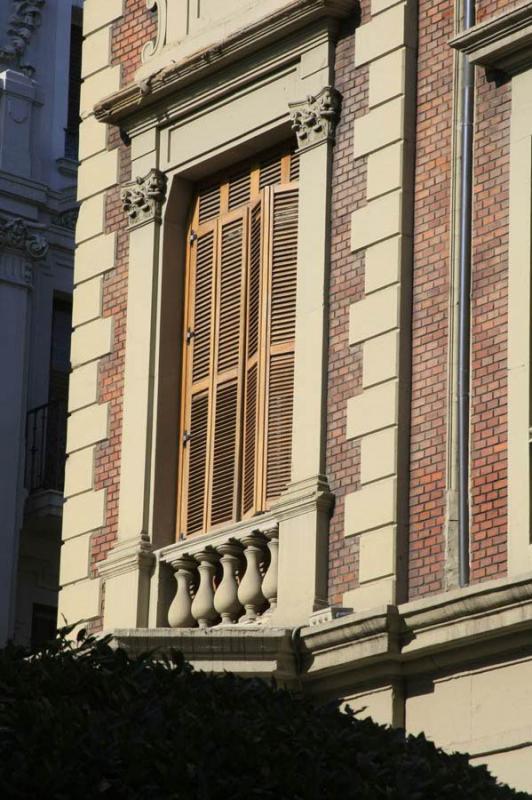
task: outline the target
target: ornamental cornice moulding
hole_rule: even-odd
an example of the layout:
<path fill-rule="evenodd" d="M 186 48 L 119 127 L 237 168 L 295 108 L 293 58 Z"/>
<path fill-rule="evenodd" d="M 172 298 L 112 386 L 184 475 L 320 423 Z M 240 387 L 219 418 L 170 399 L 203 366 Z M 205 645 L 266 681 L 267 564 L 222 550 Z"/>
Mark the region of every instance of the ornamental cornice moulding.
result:
<path fill-rule="evenodd" d="M 189 85 L 221 70 L 225 67 L 248 56 L 286 36 L 318 22 L 328 25 L 358 12 L 357 0 L 294 0 L 294 2 L 270 16 L 227 36 L 222 40 L 181 60 L 172 61 L 166 66 L 157 70 L 142 80 L 124 87 L 96 104 L 94 108 L 96 118 L 100 121 L 117 124 L 132 114 L 136 115 L 165 98 L 176 93 L 182 86 Z"/>
<path fill-rule="evenodd" d="M 20 63 L 35 31 L 41 24 L 42 9 L 45 4 L 45 0 L 14 0 L 12 9 L 9 19 L 5 43 L 0 48 L 0 62 L 12 66 L 20 67 L 25 72 L 31 75 L 34 71 L 33 67 Z"/>
<path fill-rule="evenodd" d="M 12 219 L 8 219 L 0 217 L 0 251 L 4 248 L 8 248 L 21 251 L 34 260 L 41 260 L 45 258 L 48 253 L 49 247 L 48 241 L 39 233 L 30 230 L 25 222 L 21 218 Z"/>
<path fill-rule="evenodd" d="M 131 228 L 152 221 L 160 221 L 163 205 L 166 199 L 167 179 L 166 175 L 157 169 L 151 169 L 145 177 L 137 177 L 135 181 L 124 186 L 121 192 L 123 207 L 128 219 L 128 227 Z"/>
<path fill-rule="evenodd" d="M 336 126 L 339 120 L 341 104 L 341 96 L 337 89 L 327 85 L 315 96 L 309 95 L 305 101 L 290 103 L 292 128 L 296 133 L 299 149 L 304 149 L 321 143 L 325 141 L 334 141 Z"/>

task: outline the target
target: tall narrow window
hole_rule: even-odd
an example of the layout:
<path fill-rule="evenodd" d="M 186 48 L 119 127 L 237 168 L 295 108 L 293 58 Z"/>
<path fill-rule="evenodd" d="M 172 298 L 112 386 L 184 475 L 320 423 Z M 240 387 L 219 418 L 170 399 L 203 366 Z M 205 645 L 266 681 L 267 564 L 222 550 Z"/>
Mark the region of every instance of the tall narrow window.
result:
<path fill-rule="evenodd" d="M 290 478 L 294 371 L 298 209 L 297 156 L 277 153 L 209 184 L 200 190 L 194 204 L 187 269 L 181 446 L 178 504 L 179 534 L 195 534 L 260 513 L 287 488 Z"/>

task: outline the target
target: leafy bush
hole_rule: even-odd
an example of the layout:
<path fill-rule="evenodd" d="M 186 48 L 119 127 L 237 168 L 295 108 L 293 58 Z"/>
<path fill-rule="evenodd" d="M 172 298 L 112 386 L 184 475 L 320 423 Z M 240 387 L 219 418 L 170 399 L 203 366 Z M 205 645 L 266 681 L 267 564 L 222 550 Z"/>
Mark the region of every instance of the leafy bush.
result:
<path fill-rule="evenodd" d="M 335 800 L 353 798 L 360 800 L 457 800 L 506 800 L 529 797 L 497 784 L 484 767 L 471 767 L 466 756 L 445 754 L 422 736 L 412 737 L 340 711 L 336 706 L 321 707 L 259 681 L 224 675 L 214 676 L 192 671 L 179 654 L 157 659 L 148 654 L 133 660 L 124 651 L 111 649 L 108 637 L 98 641 L 82 633 L 75 644 L 63 636 L 33 657 L 12 646 L 0 652 L 0 797 L 9 800 L 111 798 L 133 800 L 263 800 Z"/>

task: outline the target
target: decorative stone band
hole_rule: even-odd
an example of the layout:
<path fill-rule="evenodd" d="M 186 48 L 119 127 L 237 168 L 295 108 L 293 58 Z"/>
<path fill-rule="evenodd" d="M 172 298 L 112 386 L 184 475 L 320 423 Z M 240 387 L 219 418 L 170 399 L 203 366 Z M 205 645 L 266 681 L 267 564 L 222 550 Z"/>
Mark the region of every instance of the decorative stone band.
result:
<path fill-rule="evenodd" d="M 12 12 L 9 19 L 6 41 L 0 49 L 0 63 L 15 64 L 19 65 L 27 72 L 34 72 L 33 68 L 21 65 L 20 61 L 30 41 L 35 30 L 41 25 L 41 10 L 45 4 L 45 0 L 14 0 Z"/>
<path fill-rule="evenodd" d="M 0 217 L 0 250 L 7 248 L 22 251 L 31 258 L 35 260 L 40 260 L 45 258 L 49 249 L 49 245 L 46 239 L 40 234 L 30 230 L 25 222 L 21 218 L 12 219 L 8 219 Z"/>
<path fill-rule="evenodd" d="M 169 560 L 175 572 L 177 590 L 168 612 L 168 621 L 171 628 L 211 627 L 216 625 L 247 624 L 263 624 L 269 620 L 277 605 L 278 567 L 278 529 L 276 525 L 264 530 L 255 530 L 239 539 L 231 538 L 215 547 L 207 546 L 197 552 L 185 552 Z"/>
<path fill-rule="evenodd" d="M 330 86 L 325 86 L 316 97 L 309 95 L 305 101 L 290 103 L 292 127 L 296 134 L 300 151 L 325 141 L 334 141 L 335 130 L 340 116 L 341 100 L 341 95 L 336 89 Z"/>
<path fill-rule="evenodd" d="M 125 186 L 120 193 L 124 210 L 128 218 L 128 224 L 130 228 L 149 222 L 161 220 L 162 207 L 166 199 L 167 177 L 159 169 L 151 169 L 145 177 L 137 177 L 135 181 Z"/>

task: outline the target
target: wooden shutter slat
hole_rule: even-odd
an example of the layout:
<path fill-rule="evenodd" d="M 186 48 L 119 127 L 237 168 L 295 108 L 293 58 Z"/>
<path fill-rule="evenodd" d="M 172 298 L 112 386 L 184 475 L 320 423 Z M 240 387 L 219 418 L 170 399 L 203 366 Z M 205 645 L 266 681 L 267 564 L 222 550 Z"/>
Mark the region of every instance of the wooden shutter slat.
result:
<path fill-rule="evenodd" d="M 245 254 L 244 249 L 244 223 L 241 217 L 222 226 L 221 241 L 219 308 L 217 352 L 217 369 L 219 373 L 239 368 L 241 331 L 243 271 Z"/>
<path fill-rule="evenodd" d="M 228 203 L 229 209 L 234 209 L 246 204 L 249 202 L 251 194 L 251 175 L 249 169 L 246 170 L 233 176 L 229 181 L 229 199 Z"/>
<path fill-rule="evenodd" d="M 192 345 L 193 349 L 192 366 L 192 379 L 193 383 L 208 377 L 210 369 L 212 337 L 213 333 L 213 287 L 215 260 L 215 236 L 213 230 L 199 236 L 196 245 L 195 281 L 194 290 L 194 316 L 191 322 L 193 329 Z"/>
<path fill-rule="evenodd" d="M 246 385 L 244 433 L 243 482 L 242 498 L 243 513 L 247 514 L 253 509 L 255 501 L 256 451 L 258 427 L 257 413 L 258 409 L 258 366 L 255 362 L 247 371 Z"/>
<path fill-rule="evenodd" d="M 237 450 L 238 406 L 238 381 L 218 385 L 216 392 L 216 402 L 211 498 L 211 510 L 210 521 L 213 526 L 233 519 L 235 515 L 235 502 Z"/>
<path fill-rule="evenodd" d="M 296 289 L 297 285 L 297 240 L 298 218 L 298 189 L 294 188 L 275 192 L 273 198 L 272 223 L 271 286 L 271 345 L 295 339 Z"/>
<path fill-rule="evenodd" d="M 290 484 L 294 379 L 298 232 L 298 187 L 291 184 L 285 187 L 277 187 L 272 190 L 270 232 L 270 303 L 266 425 L 265 465 L 265 496 L 267 504 L 278 497 Z"/>
<path fill-rule="evenodd" d="M 268 431 L 266 461 L 266 499 L 269 501 L 279 496 L 287 487 L 290 481 L 291 469 L 291 453 L 294 377 L 294 353 L 271 355 L 269 370 L 268 401 L 268 408 L 267 419 Z"/>
<path fill-rule="evenodd" d="M 260 190 L 268 186 L 276 185 L 281 183 L 282 157 L 281 155 L 276 155 L 260 162 Z"/>
<path fill-rule="evenodd" d="M 186 446 L 189 451 L 187 514 L 187 533 L 191 534 L 204 529 L 205 507 L 205 497 L 207 469 L 207 447 L 209 407 L 209 397 L 207 393 L 203 393 L 192 398 L 191 405 L 191 424 L 190 438 Z"/>
<path fill-rule="evenodd" d="M 220 196 L 220 186 L 217 182 L 217 184 L 202 189 L 199 194 L 199 223 L 201 224 L 218 216 L 220 212 L 220 205 L 221 201 Z"/>

